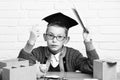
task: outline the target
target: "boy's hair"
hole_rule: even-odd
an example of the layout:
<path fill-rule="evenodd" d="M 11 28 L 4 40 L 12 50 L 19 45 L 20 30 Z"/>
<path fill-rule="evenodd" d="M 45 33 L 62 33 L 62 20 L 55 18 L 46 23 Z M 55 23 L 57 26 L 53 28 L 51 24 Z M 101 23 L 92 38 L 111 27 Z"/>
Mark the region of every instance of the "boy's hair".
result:
<path fill-rule="evenodd" d="M 61 22 L 53 22 L 55 23 L 51 23 L 47 25 L 47 27 L 57 25 L 60 27 L 65 29 L 66 38 L 68 35 L 68 30 L 70 30 L 65 27 L 67 26 L 62 25 Z M 49 28 L 47 28 L 46 33 L 48 29 Z"/>

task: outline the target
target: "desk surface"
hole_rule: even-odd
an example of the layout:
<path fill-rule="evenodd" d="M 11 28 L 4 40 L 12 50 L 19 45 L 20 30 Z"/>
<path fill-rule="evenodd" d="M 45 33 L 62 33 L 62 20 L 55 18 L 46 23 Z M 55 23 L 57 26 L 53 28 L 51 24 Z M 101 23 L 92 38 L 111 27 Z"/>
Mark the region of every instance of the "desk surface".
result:
<path fill-rule="evenodd" d="M 78 72 L 63 72 L 65 73 L 59 72 L 48 72 L 47 75 L 55 75 L 66 78 L 68 80 L 79 80 L 90 79 L 94 79 L 92 75 L 88 74 L 86 74 Z M 117 73 L 117 80 L 120 80 L 120 73 Z M 39 80 L 45 80 L 43 79 L 36 79 Z M 1 79 L 0 78 L 0 80 L 1 80 Z"/>
<path fill-rule="evenodd" d="M 90 79 L 94 79 L 92 75 L 88 74 L 86 74 L 78 72 L 63 72 L 65 73 L 59 72 L 48 72 L 47 75 L 57 75 L 61 77 L 64 77 L 68 80 L 79 80 Z M 120 80 L 120 73 L 118 73 L 117 76 L 117 80 Z M 40 80 L 44 80 L 42 79 L 37 79 Z"/>
<path fill-rule="evenodd" d="M 57 75 L 61 77 L 61 76 L 66 78 L 68 80 L 79 80 L 90 79 L 94 79 L 92 75 L 88 74 L 86 74 L 78 72 L 66 72 L 62 73 L 58 72 L 48 72 L 47 76 L 48 75 Z M 120 80 L 120 73 L 118 73 L 117 76 L 117 80 Z M 37 79 L 40 80 L 44 80 L 42 79 Z"/>

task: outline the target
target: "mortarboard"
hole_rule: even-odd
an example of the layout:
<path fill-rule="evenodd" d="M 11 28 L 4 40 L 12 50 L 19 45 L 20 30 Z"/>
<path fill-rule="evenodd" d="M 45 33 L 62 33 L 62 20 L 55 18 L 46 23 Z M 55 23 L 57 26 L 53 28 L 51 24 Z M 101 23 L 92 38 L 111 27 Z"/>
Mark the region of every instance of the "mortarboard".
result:
<path fill-rule="evenodd" d="M 47 24 L 51 24 L 51 23 L 59 25 L 67 28 L 68 29 L 78 24 L 75 20 L 65 15 L 60 12 L 53 14 L 48 16 L 42 19 L 45 20 L 47 22 L 49 23 Z"/>

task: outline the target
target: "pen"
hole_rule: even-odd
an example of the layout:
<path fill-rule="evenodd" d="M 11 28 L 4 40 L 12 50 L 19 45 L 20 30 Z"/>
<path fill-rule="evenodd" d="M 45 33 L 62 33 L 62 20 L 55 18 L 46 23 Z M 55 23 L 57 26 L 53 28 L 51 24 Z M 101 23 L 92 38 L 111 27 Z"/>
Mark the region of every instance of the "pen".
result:
<path fill-rule="evenodd" d="M 74 13 L 78 19 L 82 27 L 84 32 L 89 33 L 89 32 L 85 27 L 77 11 L 75 8 L 72 8 L 72 9 Z"/>

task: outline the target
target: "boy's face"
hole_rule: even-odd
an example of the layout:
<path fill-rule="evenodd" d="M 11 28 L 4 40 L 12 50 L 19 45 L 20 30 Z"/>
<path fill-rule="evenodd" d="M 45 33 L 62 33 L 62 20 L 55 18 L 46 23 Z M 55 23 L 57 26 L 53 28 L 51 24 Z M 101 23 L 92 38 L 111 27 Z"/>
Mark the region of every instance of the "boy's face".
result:
<path fill-rule="evenodd" d="M 65 32 L 65 28 L 63 28 L 57 25 L 52 25 L 54 26 L 49 26 L 47 29 L 45 37 L 47 42 L 47 44 L 50 50 L 59 52 L 64 44 L 67 43 L 68 37 L 67 37 Z"/>

